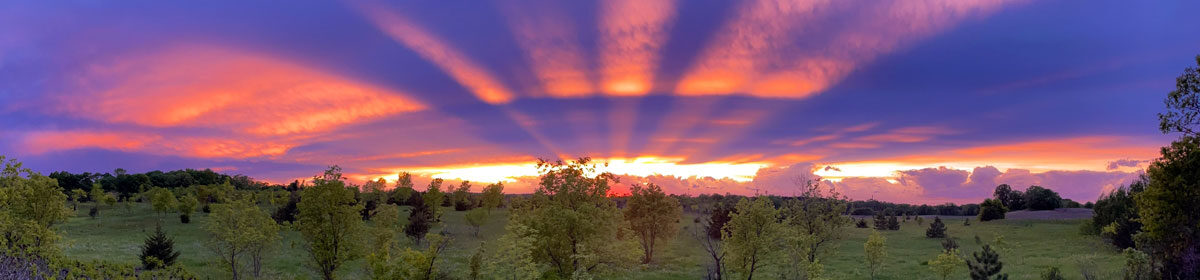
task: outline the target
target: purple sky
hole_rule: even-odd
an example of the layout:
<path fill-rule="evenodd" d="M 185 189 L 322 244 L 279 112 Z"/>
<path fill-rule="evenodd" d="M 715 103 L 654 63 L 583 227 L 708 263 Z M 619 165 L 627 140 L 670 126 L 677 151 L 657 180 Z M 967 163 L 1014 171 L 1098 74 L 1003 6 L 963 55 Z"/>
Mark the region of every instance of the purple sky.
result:
<path fill-rule="evenodd" d="M 534 159 L 590 156 L 610 163 L 610 171 L 625 174 L 624 184 L 654 182 L 674 193 L 791 193 L 795 177 L 820 176 L 851 197 L 914 202 L 977 202 L 998 184 L 1047 186 L 1074 200 L 1094 200 L 1101 192 L 1129 182 L 1173 136 L 1158 133 L 1156 115 L 1176 76 L 1200 53 L 1200 26 L 1193 15 L 1200 7 L 1196 1 L 1115 2 L 972 0 L 866 1 L 533 1 L 233 1 L 3 1 L 0 8 L 0 154 L 16 158 L 38 172 L 207 168 L 277 182 L 309 177 L 336 163 L 358 182 L 410 170 L 423 178 L 509 182 L 511 192 L 528 192 Z"/>

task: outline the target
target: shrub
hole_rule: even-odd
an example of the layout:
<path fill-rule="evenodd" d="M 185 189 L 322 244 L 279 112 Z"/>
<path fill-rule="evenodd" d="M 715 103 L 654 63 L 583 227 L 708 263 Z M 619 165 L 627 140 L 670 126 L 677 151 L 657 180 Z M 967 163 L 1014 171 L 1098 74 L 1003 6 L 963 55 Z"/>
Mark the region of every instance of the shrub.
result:
<path fill-rule="evenodd" d="M 964 218 L 964 226 L 970 226 L 970 223 L 969 218 Z"/>
<path fill-rule="evenodd" d="M 981 205 L 979 217 L 981 221 L 985 221 L 996 220 L 1005 218 L 1005 214 L 1008 210 L 999 200 L 993 199 L 986 199 Z"/>
<path fill-rule="evenodd" d="M 145 269 L 152 270 L 157 268 L 171 266 L 180 254 L 173 249 L 174 242 L 172 238 L 168 237 L 162 229 L 160 225 L 156 225 L 155 233 L 146 238 L 142 247 L 139 257 Z"/>
<path fill-rule="evenodd" d="M 955 240 L 951 238 L 945 238 L 941 243 L 944 252 L 949 252 L 956 251 L 959 247 L 959 246 Z"/>
<path fill-rule="evenodd" d="M 1051 266 L 1045 269 L 1041 274 L 1041 280 L 1063 280 L 1065 279 L 1062 274 L 1059 268 Z"/>
<path fill-rule="evenodd" d="M 887 223 L 889 231 L 890 230 L 899 230 L 900 228 L 900 224 L 897 216 L 893 214 L 889 218 Z"/>
<path fill-rule="evenodd" d="M 1102 236 L 1118 248 L 1128 248 L 1134 246 L 1133 235 L 1142 229 L 1142 225 L 1138 220 L 1138 210 L 1135 204 L 1134 197 L 1145 189 L 1146 181 L 1144 177 L 1125 187 L 1120 187 L 1100 197 L 1093 207 L 1093 216 L 1091 220 L 1085 222 L 1085 226 L 1091 226 L 1084 232 L 1097 234 L 1101 234 L 1106 227 L 1112 229 Z"/>
<path fill-rule="evenodd" d="M 926 232 L 926 236 L 929 238 L 946 238 L 946 228 L 940 217 L 935 217 L 935 219 L 930 225 Z"/>
<path fill-rule="evenodd" d="M 182 214 L 179 216 L 180 218 L 181 223 L 186 224 L 190 223 L 190 215 L 186 214 Z"/>
<path fill-rule="evenodd" d="M 865 220 L 866 219 L 861 219 L 857 221 L 855 225 L 858 228 L 868 228 L 868 226 Z"/>
<path fill-rule="evenodd" d="M 1129 280 L 1143 280 L 1154 279 L 1154 274 L 1152 270 L 1149 257 L 1143 252 L 1130 248 L 1125 248 L 1122 253 L 1125 258 L 1124 279 Z"/>
<path fill-rule="evenodd" d="M 276 222 L 281 224 L 285 222 L 295 222 L 297 216 L 299 212 L 298 204 L 299 200 L 299 196 L 296 192 L 292 192 L 289 196 L 289 199 L 287 203 L 277 209 L 272 215 L 272 217 Z M 206 209 L 209 206 L 205 205 Z"/>
<path fill-rule="evenodd" d="M 91 208 L 90 208 L 88 213 L 89 217 L 93 218 L 93 219 L 97 217 L 98 215 L 98 207 L 94 206 Z"/>
<path fill-rule="evenodd" d="M 874 279 L 876 274 L 883 263 L 887 255 L 886 248 L 886 238 L 881 235 L 878 231 L 874 231 L 869 237 L 864 245 L 864 249 L 871 277 L 871 279 Z"/>
<path fill-rule="evenodd" d="M 999 274 L 1004 265 L 999 259 L 998 253 L 992 249 L 990 245 L 984 245 L 982 252 L 976 252 L 972 254 L 973 260 L 968 260 L 967 265 L 970 270 L 971 279 L 976 280 L 1001 279 L 1007 279 L 1007 274 Z M 994 278 L 991 276 L 997 276 Z"/>
<path fill-rule="evenodd" d="M 940 254 L 933 259 L 927 262 L 930 269 L 943 280 L 949 279 L 952 274 L 964 263 L 963 259 L 957 256 L 957 250 L 946 251 Z"/>
<path fill-rule="evenodd" d="M 202 208 L 202 212 L 205 213 L 211 213 L 211 209 L 210 205 L 206 203 Z"/>

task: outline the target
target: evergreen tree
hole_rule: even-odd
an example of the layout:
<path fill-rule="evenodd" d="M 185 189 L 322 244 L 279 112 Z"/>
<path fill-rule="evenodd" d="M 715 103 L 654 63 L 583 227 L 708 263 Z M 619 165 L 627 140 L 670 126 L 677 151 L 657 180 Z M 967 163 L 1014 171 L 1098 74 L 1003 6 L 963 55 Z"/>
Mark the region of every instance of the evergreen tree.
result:
<path fill-rule="evenodd" d="M 998 253 L 992 249 L 990 245 L 983 245 L 983 252 L 976 252 L 972 254 L 973 260 L 968 260 L 967 264 L 970 270 L 971 279 L 976 280 L 1004 280 L 1008 279 L 1007 274 L 999 274 L 1004 265 L 999 259 Z"/>
<path fill-rule="evenodd" d="M 856 222 L 856 227 L 859 228 L 868 228 L 868 226 L 865 220 L 865 218 L 864 218 L 862 219 L 861 219 Z"/>
<path fill-rule="evenodd" d="M 408 225 L 404 227 L 404 232 L 409 238 L 413 239 L 416 244 L 420 244 L 422 239 L 423 239 L 432 227 L 435 220 L 434 213 L 431 206 L 429 204 L 421 203 L 416 203 L 410 211 L 409 221 Z"/>
<path fill-rule="evenodd" d="M 876 212 L 876 213 L 873 220 L 874 224 L 874 229 L 879 230 L 889 230 L 889 226 L 888 223 L 887 218 L 882 211 L 879 212 Z"/>
<path fill-rule="evenodd" d="M 930 225 L 926 232 L 926 236 L 929 238 L 946 238 L 946 226 L 939 217 L 935 217 L 935 219 Z"/>
<path fill-rule="evenodd" d="M 900 230 L 900 224 L 898 218 L 895 214 L 894 214 L 889 217 L 888 222 L 888 229 L 891 230 Z"/>
<path fill-rule="evenodd" d="M 167 236 L 160 225 L 156 225 L 154 234 L 147 236 L 142 247 L 139 257 L 145 269 L 151 270 L 172 265 L 180 254 L 180 252 L 175 251 L 173 239 Z"/>

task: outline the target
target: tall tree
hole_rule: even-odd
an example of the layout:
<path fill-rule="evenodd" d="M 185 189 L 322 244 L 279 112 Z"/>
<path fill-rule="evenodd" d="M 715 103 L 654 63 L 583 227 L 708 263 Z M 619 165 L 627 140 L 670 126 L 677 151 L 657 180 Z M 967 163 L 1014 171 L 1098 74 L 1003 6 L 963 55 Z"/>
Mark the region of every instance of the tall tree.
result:
<path fill-rule="evenodd" d="M 405 172 L 399 174 L 396 182 L 393 188 L 389 192 L 388 202 L 393 204 L 400 205 L 406 203 L 415 192 L 413 188 L 413 184 L 411 174 Z"/>
<path fill-rule="evenodd" d="M 440 188 L 444 180 L 435 178 L 430 183 L 426 190 L 422 195 L 423 202 L 430 208 L 435 218 L 439 217 L 440 211 L 439 209 L 445 199 L 445 195 Z"/>
<path fill-rule="evenodd" d="M 980 213 L 979 215 L 980 221 L 987 221 L 1001 219 L 1005 219 L 1005 214 L 1009 209 L 1003 205 L 1001 201 L 997 199 L 985 199 L 985 201 L 980 204 Z"/>
<path fill-rule="evenodd" d="M 655 249 L 663 241 L 669 240 L 676 235 L 678 228 L 677 221 L 681 218 L 682 210 L 678 200 L 665 194 L 661 187 L 652 183 L 645 186 L 635 185 L 631 186 L 631 194 L 625 208 L 624 215 L 634 233 L 637 237 L 643 252 L 642 263 L 650 263 L 653 258 Z"/>
<path fill-rule="evenodd" d="M 73 212 L 66 206 L 67 198 L 55 179 L 43 176 L 23 167 L 21 163 L 15 160 L 6 160 L 5 156 L 0 156 L 4 168 L 0 172 L 0 240 L 0 253 L 11 255 L 30 255 L 39 256 L 50 255 L 58 252 L 57 242 L 59 235 L 52 230 L 51 226 L 66 221 Z"/>
<path fill-rule="evenodd" d="M 248 199 L 240 199 L 227 203 L 214 205 L 209 219 L 203 226 L 209 237 L 207 247 L 215 254 L 221 258 L 221 262 L 229 267 L 232 279 L 242 278 L 239 269 L 241 265 L 240 259 L 249 256 L 251 263 L 253 276 L 260 276 L 262 254 L 280 239 L 279 232 L 279 227 L 269 215 Z"/>
<path fill-rule="evenodd" d="M 847 211 L 848 205 L 845 198 L 831 188 L 827 192 L 821 190 L 820 181 L 801 178 L 796 182 L 801 194 L 797 197 L 786 201 L 779 213 L 784 219 L 783 226 L 786 233 L 783 238 L 790 256 L 787 260 L 791 262 L 787 267 L 789 277 L 804 278 L 816 278 L 822 269 L 819 259 L 833 253 L 835 241 L 839 239 L 844 235 L 844 230 L 851 224 L 852 219 L 844 215 Z"/>
<path fill-rule="evenodd" d="M 589 157 L 569 162 L 540 160 L 537 165 L 540 175 L 539 183 L 529 200 L 514 207 L 510 222 L 522 225 L 530 229 L 529 233 L 534 235 L 534 256 L 537 261 L 549 265 L 559 277 L 568 277 L 591 274 L 595 269 L 611 266 L 621 266 L 633 262 L 636 257 L 636 245 L 631 238 L 621 238 L 632 235 L 622 225 L 621 212 L 607 196 L 611 182 L 616 182 L 616 177 L 606 172 L 599 172 Z"/>
<path fill-rule="evenodd" d="M 468 211 L 464 216 L 465 220 L 469 226 L 471 226 L 473 230 L 471 236 L 478 237 L 481 226 L 486 222 L 487 218 L 487 213 L 485 209 L 481 208 L 476 208 Z"/>
<path fill-rule="evenodd" d="M 1059 208 L 1062 206 L 1062 200 L 1058 193 L 1052 190 L 1038 186 L 1031 186 L 1024 192 L 1026 207 L 1031 210 L 1051 210 Z"/>
<path fill-rule="evenodd" d="M 504 195 L 503 190 L 504 190 L 504 186 L 502 182 L 498 182 L 493 184 L 490 184 L 483 189 L 482 194 L 482 206 L 490 213 L 491 210 L 495 208 L 500 207 L 503 202 Z"/>
<path fill-rule="evenodd" d="M 537 248 L 535 239 L 537 235 L 533 229 L 518 223 L 508 223 L 506 227 L 506 233 L 496 241 L 498 245 L 494 254 L 490 255 L 484 266 L 485 275 L 489 275 L 492 279 L 513 280 L 538 279 L 541 275 L 534 256 Z"/>
<path fill-rule="evenodd" d="M 779 210 L 775 209 L 769 198 L 760 196 L 752 199 L 744 198 L 736 204 L 735 212 L 726 226 L 726 231 L 723 239 L 726 243 L 728 252 L 735 270 L 741 273 L 749 280 L 753 279 L 754 273 L 767 265 L 769 260 L 774 258 L 773 253 L 777 250 L 776 245 L 784 233 L 784 229 L 778 222 L 780 218 Z"/>
<path fill-rule="evenodd" d="M 334 279 L 336 270 L 345 262 L 359 258 L 362 251 L 361 232 L 364 224 L 359 213 L 361 206 L 356 204 L 353 190 L 347 188 L 342 180 L 341 168 L 334 166 L 326 170 L 324 174 L 313 178 L 314 186 L 303 189 L 298 206 L 299 210 L 298 227 L 307 244 L 307 248 L 314 265 L 325 280 Z"/>
<path fill-rule="evenodd" d="M 1187 136 L 1197 136 L 1200 132 L 1200 67 L 1200 55 L 1196 55 L 1197 67 L 1187 67 L 1181 75 L 1176 78 L 1176 89 L 1168 93 L 1167 97 L 1164 101 L 1168 111 L 1158 114 L 1160 130 L 1165 133 L 1174 132 L 1179 132 Z"/>
<path fill-rule="evenodd" d="M 1200 279 L 1200 220 L 1200 162 L 1200 137 L 1186 136 L 1161 149 L 1161 157 L 1151 163 L 1147 171 L 1149 182 L 1144 191 L 1138 194 L 1135 201 L 1143 232 L 1139 244 L 1145 244 L 1152 248 L 1151 255 L 1154 260 L 1161 264 L 1162 277 L 1166 279 Z"/>

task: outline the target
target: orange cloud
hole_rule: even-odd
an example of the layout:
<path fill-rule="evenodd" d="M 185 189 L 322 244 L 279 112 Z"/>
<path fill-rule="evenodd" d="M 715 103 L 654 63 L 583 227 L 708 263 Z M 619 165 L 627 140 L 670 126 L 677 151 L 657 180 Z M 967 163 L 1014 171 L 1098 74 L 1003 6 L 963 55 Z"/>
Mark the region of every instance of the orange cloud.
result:
<path fill-rule="evenodd" d="M 34 154 L 85 148 L 95 148 L 133 152 L 142 152 L 163 155 L 178 155 L 202 158 L 249 158 L 282 155 L 295 145 L 270 142 L 258 142 L 202 137 L 178 137 L 168 138 L 152 134 L 144 133 L 77 131 L 76 131 L 40 131 L 27 134 L 22 143 L 24 149 Z"/>
<path fill-rule="evenodd" d="M 590 69 L 584 56 L 574 24 L 564 15 L 565 11 L 553 1 L 541 1 L 536 3 L 520 2 L 507 3 L 504 7 L 513 33 L 518 43 L 523 49 L 536 77 L 547 95 L 553 97 L 586 97 L 595 92 L 595 87 L 586 69 Z"/>
<path fill-rule="evenodd" d="M 226 128 L 257 135 L 286 135 L 328 130 L 339 126 L 422 109 L 424 105 L 390 91 L 323 73 L 279 59 L 227 49 L 191 46 L 174 48 L 157 53 L 123 59 L 110 64 L 94 65 L 81 77 L 78 92 L 68 93 L 58 98 L 58 110 L 92 119 L 160 127 L 180 126 Z"/>
<path fill-rule="evenodd" d="M 510 102 L 514 97 L 512 92 L 495 79 L 493 75 L 443 40 L 421 28 L 406 18 L 395 12 L 390 12 L 385 8 L 378 5 L 365 5 L 360 5 L 359 9 L 382 30 L 394 39 L 410 48 L 445 71 L 461 84 L 472 91 L 479 99 L 491 104 L 501 104 Z"/>
<path fill-rule="evenodd" d="M 675 4 L 674 0 L 613 0 L 600 2 L 602 18 L 600 28 L 601 55 L 603 86 L 603 91 L 611 95 L 630 96 L 643 95 L 653 87 L 654 73 L 659 62 L 659 53 L 668 36 L 668 22 L 674 18 Z"/>

